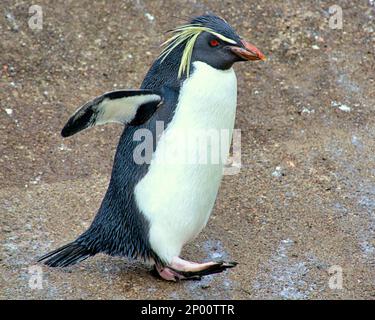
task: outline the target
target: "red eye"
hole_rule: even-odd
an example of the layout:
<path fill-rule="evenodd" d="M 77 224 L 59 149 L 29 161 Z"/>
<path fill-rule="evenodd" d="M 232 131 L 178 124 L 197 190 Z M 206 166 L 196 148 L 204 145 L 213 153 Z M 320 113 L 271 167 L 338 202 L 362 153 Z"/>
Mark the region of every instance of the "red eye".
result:
<path fill-rule="evenodd" d="M 210 45 L 211 47 L 215 47 L 219 45 L 219 41 L 218 41 L 214 39 L 210 41 Z"/>

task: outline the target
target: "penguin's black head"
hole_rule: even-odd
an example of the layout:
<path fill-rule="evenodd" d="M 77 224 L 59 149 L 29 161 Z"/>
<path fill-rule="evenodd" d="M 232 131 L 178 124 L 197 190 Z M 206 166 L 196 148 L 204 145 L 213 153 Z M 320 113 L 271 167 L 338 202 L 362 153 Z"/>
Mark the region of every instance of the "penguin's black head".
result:
<path fill-rule="evenodd" d="M 215 15 L 205 15 L 194 18 L 191 22 L 192 25 L 199 24 L 214 31 L 214 33 L 205 31 L 201 32 L 195 43 L 192 58 L 192 62 L 197 61 L 202 61 L 217 69 L 228 69 L 236 62 L 240 61 L 257 60 L 265 60 L 265 56 L 254 46 L 243 40 L 225 20 Z"/>
<path fill-rule="evenodd" d="M 165 47 L 159 59 L 161 65 L 166 58 L 170 61 L 178 61 L 179 65 L 178 78 L 185 74 L 189 75 L 190 66 L 193 62 L 198 61 L 204 62 L 215 68 L 224 70 L 230 68 L 236 61 L 261 60 L 265 60 L 265 56 L 253 45 L 243 40 L 225 20 L 215 15 L 204 15 L 192 19 L 190 23 L 171 30 L 172 36 L 164 43 Z"/>

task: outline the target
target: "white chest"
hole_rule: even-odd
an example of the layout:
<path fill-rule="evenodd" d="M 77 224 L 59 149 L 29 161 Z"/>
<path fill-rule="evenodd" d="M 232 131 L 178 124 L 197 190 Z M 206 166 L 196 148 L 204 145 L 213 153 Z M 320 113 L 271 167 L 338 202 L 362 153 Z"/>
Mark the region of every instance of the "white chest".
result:
<path fill-rule="evenodd" d="M 154 154 L 147 174 L 137 185 L 135 189 L 136 200 L 139 208 L 150 222 L 150 244 L 158 255 L 167 260 L 178 254 L 185 243 L 195 237 L 206 224 L 214 204 L 220 184 L 225 156 L 222 159 L 221 154 L 227 154 L 233 129 L 236 109 L 237 90 L 236 77 L 233 69 L 223 71 L 215 69 L 202 62 L 194 62 L 195 70 L 189 79 L 185 81 L 181 91 L 174 117 L 160 138 L 157 148 Z"/>

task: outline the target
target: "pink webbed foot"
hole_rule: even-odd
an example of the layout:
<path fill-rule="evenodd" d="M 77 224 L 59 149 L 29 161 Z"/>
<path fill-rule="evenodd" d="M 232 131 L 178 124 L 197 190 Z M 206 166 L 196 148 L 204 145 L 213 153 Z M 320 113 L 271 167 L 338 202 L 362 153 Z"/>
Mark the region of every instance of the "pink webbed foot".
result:
<path fill-rule="evenodd" d="M 161 278 L 169 281 L 190 280 L 200 280 L 202 276 L 210 275 L 211 274 L 220 273 L 229 268 L 232 268 L 238 264 L 235 262 L 225 262 L 221 261 L 217 262 L 197 263 L 184 260 L 178 257 L 174 257 L 169 265 L 164 267 L 155 266 L 156 271 Z"/>

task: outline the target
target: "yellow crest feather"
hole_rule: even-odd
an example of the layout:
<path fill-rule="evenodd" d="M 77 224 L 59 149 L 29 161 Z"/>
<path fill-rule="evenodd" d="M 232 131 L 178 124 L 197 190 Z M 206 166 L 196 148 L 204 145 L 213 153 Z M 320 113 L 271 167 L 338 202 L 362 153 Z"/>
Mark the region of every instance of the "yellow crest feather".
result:
<path fill-rule="evenodd" d="M 189 76 L 190 72 L 190 66 L 191 58 L 194 46 L 197 39 L 201 32 L 208 32 L 214 35 L 220 39 L 227 42 L 234 44 L 237 42 L 224 36 L 216 32 L 210 28 L 205 27 L 199 24 L 188 24 L 186 25 L 180 26 L 170 31 L 173 35 L 160 46 L 166 46 L 160 54 L 161 62 L 177 47 L 185 42 L 185 45 L 182 56 L 178 72 L 178 79 L 185 73 Z"/>

